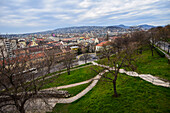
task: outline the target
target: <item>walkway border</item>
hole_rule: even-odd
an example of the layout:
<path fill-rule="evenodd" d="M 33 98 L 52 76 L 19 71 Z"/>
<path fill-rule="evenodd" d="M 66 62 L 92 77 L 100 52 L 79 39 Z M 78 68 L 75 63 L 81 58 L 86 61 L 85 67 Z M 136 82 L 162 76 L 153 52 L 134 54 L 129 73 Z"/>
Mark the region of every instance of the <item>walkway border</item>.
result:
<path fill-rule="evenodd" d="M 102 65 L 92 61 L 93 65 L 95 65 L 106 68 L 105 70 L 100 73 L 95 77 L 91 79 L 81 82 L 73 84 L 52 88 L 44 89 L 47 90 L 56 90 L 66 88 L 73 87 L 84 84 L 88 83 L 92 81 L 92 83 L 86 88 L 75 96 L 68 98 L 50 98 L 45 101 L 41 99 L 35 99 L 27 102 L 27 106 L 30 106 L 27 109 L 28 112 L 32 110 L 33 109 L 37 109 L 37 108 L 41 110 L 40 112 L 42 113 L 46 113 L 48 110 L 48 112 L 52 111 L 53 107 L 58 103 L 62 103 L 66 104 L 71 103 L 79 99 L 89 92 L 97 83 L 103 74 L 109 70 L 113 70 L 115 69 L 108 66 Z M 137 72 L 131 71 L 125 71 L 124 69 L 120 69 L 119 73 L 124 73 L 130 76 L 137 77 L 139 77 L 146 81 L 147 81 L 155 85 L 166 87 L 170 87 L 170 82 L 167 82 L 163 81 L 157 77 L 155 77 L 149 74 L 138 74 Z M 47 105 L 46 103 L 48 103 L 48 107 Z"/>
<path fill-rule="evenodd" d="M 160 86 L 166 87 L 170 87 L 170 82 L 167 82 L 162 80 L 157 77 L 153 76 L 150 74 L 138 74 L 137 72 L 131 71 L 125 71 L 124 69 L 120 69 L 119 73 L 125 73 L 127 75 L 135 77 L 139 77 L 146 81 L 147 81 L 155 85 Z M 109 66 L 102 65 L 95 62 L 91 62 L 94 64 L 92 65 L 95 65 L 106 68 L 110 70 L 114 70 L 114 68 L 110 68 Z"/>

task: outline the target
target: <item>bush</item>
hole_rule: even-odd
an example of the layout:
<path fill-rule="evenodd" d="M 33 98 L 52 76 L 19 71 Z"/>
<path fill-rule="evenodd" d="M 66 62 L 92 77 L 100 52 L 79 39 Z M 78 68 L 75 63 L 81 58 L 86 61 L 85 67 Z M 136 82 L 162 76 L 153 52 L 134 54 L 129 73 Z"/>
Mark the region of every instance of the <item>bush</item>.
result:
<path fill-rule="evenodd" d="M 160 57 L 165 57 L 165 54 L 158 49 L 159 48 L 154 47 L 154 48 Z"/>

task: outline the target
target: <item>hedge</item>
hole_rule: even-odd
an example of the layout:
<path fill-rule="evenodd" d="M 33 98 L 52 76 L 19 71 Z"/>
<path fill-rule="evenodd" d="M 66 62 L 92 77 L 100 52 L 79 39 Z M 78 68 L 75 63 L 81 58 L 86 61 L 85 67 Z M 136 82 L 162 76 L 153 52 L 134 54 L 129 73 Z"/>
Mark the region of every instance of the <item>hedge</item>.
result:
<path fill-rule="evenodd" d="M 159 56 L 164 57 L 165 57 L 165 54 L 157 48 L 155 46 L 154 48 L 158 54 Z"/>

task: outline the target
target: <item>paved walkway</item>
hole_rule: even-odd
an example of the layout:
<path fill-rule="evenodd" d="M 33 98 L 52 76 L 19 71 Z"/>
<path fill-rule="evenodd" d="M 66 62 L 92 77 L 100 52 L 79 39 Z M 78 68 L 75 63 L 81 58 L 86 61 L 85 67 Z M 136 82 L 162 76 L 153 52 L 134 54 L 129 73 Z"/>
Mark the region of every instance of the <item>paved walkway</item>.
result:
<path fill-rule="evenodd" d="M 119 73 L 120 71 L 120 73 L 124 73 L 130 76 L 139 77 L 146 81 L 147 81 L 155 85 L 167 87 L 170 87 L 170 82 L 167 82 L 162 80 L 157 77 L 153 76 L 150 74 L 138 74 L 137 72 L 131 71 L 125 71 L 124 69 L 120 69 Z M 114 68 L 110 68 L 109 66 L 102 65 L 95 62 L 92 62 L 94 66 L 95 65 L 100 66 L 106 68 L 108 68 L 110 70 L 114 70 Z"/>
<path fill-rule="evenodd" d="M 102 65 L 95 62 L 92 62 L 94 66 L 95 65 L 100 66 L 106 68 L 107 68 L 107 69 L 100 73 L 95 77 L 91 79 L 81 82 L 73 84 L 62 86 L 52 88 L 44 89 L 45 90 L 55 90 L 67 88 L 73 87 L 84 84 L 91 82 L 92 82 L 88 87 L 75 96 L 68 98 L 50 98 L 45 100 L 43 99 L 36 99 L 29 101 L 28 101 L 26 105 L 29 106 L 25 109 L 27 109 L 27 112 L 34 110 L 32 109 L 38 110 L 36 109 L 40 110 L 39 112 L 43 113 L 50 112 L 56 104 L 57 103 L 71 103 L 79 99 L 87 93 L 96 85 L 98 81 L 105 72 L 108 72 L 108 68 L 110 70 L 114 70 L 115 69 L 108 66 Z M 124 73 L 130 76 L 139 77 L 155 85 L 167 87 L 170 87 L 170 83 L 161 80 L 157 77 L 155 77 L 149 74 L 139 74 L 135 72 L 131 71 L 125 71 L 124 69 L 120 69 L 120 73 Z"/>
<path fill-rule="evenodd" d="M 37 109 L 37 108 L 41 110 L 41 111 L 38 112 L 44 113 L 48 111 L 51 111 L 52 109 L 56 104 L 57 103 L 71 103 L 77 100 L 83 96 L 87 93 L 96 85 L 98 81 L 105 72 L 108 72 L 108 70 L 104 70 L 104 71 L 100 73 L 95 77 L 86 81 L 85 81 L 78 83 L 62 86 L 54 88 L 49 88 L 44 90 L 56 90 L 66 88 L 72 87 L 80 85 L 91 82 L 92 80 L 92 83 L 85 89 L 75 96 L 68 98 L 52 98 L 44 100 L 45 99 L 36 99 L 29 101 L 28 101 L 26 105 L 29 107 L 25 108 L 28 110 L 26 111 L 31 111 L 33 109 Z M 47 104 L 48 102 L 48 106 Z"/>
<path fill-rule="evenodd" d="M 42 90 L 55 90 L 68 88 L 73 87 L 84 84 L 89 83 L 94 80 L 99 79 L 98 75 L 99 77 L 99 74 L 104 74 L 102 73 L 100 73 L 97 75 L 95 77 L 85 81 L 77 83 L 67 85 L 55 87 L 44 89 Z M 106 72 L 106 71 L 105 70 L 105 72 Z"/>

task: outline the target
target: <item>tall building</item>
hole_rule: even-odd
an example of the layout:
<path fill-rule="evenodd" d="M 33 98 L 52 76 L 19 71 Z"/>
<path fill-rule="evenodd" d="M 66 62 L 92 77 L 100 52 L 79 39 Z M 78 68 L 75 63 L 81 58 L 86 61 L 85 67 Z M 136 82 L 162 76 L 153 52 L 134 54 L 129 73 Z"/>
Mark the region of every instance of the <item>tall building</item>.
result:
<path fill-rule="evenodd" d="M 5 57 L 9 56 L 7 57 L 13 57 L 14 55 L 12 51 L 13 50 L 17 49 L 17 45 L 16 40 L 9 39 L 5 38 L 0 38 L 0 57 L 2 57 L 2 52 L 4 54 L 4 58 Z"/>

